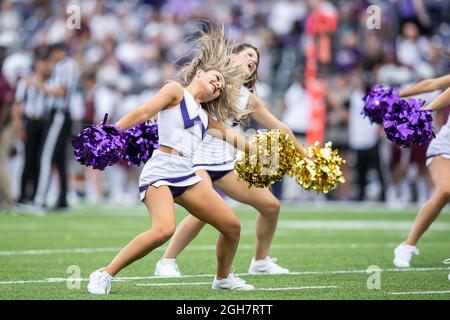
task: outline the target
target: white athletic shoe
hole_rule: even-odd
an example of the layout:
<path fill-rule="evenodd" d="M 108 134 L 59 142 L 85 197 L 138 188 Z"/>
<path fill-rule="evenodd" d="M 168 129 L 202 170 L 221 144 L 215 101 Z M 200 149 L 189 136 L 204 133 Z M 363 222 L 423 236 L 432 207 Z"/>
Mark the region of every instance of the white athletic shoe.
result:
<path fill-rule="evenodd" d="M 212 289 L 217 289 L 236 290 L 253 290 L 256 288 L 253 286 L 245 283 L 247 282 L 234 274 L 230 273 L 227 278 L 221 279 L 219 280 L 215 277 L 212 285 Z"/>
<path fill-rule="evenodd" d="M 450 264 L 450 258 L 449 258 L 445 260 L 442 262 L 445 264 Z M 450 274 L 449 272 L 448 279 L 450 282 Z"/>
<path fill-rule="evenodd" d="M 176 259 L 162 259 L 157 262 L 155 269 L 155 273 L 154 271 L 155 276 L 166 277 L 180 277 L 181 273 L 176 262 Z"/>
<path fill-rule="evenodd" d="M 89 279 L 89 283 L 87 287 L 88 292 L 92 294 L 102 295 L 107 294 L 109 294 L 111 287 L 111 282 L 113 278 L 106 271 L 98 270 L 97 270 L 90 275 Z"/>
<path fill-rule="evenodd" d="M 396 267 L 401 268 L 409 268 L 410 266 L 410 262 L 412 258 L 413 254 L 418 255 L 420 253 L 416 246 L 413 246 L 403 243 L 401 244 L 395 248 L 394 252 L 395 256 L 393 262 Z"/>
<path fill-rule="evenodd" d="M 253 256 L 248 272 L 253 275 L 266 274 L 288 274 L 289 270 L 280 266 L 275 263 L 277 260 L 276 258 L 266 257 L 267 258 L 260 260 L 256 260 Z"/>

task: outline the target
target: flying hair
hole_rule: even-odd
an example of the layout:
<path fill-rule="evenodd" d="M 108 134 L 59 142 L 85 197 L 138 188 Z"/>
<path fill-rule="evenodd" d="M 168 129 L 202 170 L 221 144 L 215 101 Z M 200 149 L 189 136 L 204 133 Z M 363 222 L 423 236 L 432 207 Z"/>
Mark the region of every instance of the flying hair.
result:
<path fill-rule="evenodd" d="M 230 64 L 233 51 L 233 45 L 226 36 L 224 26 L 211 26 L 205 31 L 200 31 L 200 36 L 190 42 L 196 55 L 190 62 L 184 65 L 178 73 L 175 79 L 178 82 L 184 87 L 188 86 L 194 78 L 198 69 L 205 71 L 215 70 L 221 73 L 225 81 L 223 89 L 219 97 L 211 101 L 202 103 L 202 107 L 213 117 L 222 122 L 228 119 L 239 118 L 247 114 L 250 110 L 241 110 L 237 107 L 240 94 L 240 89 L 244 82 L 244 71 L 243 66 Z"/>

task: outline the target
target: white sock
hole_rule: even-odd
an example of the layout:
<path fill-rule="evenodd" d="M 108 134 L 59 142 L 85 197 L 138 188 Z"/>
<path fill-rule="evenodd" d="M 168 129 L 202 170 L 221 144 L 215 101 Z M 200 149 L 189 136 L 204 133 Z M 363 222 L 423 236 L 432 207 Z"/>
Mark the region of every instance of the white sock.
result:
<path fill-rule="evenodd" d="M 416 247 L 416 246 L 405 244 L 407 243 L 403 243 L 403 246 L 407 248 L 412 250 L 417 248 Z"/>
<path fill-rule="evenodd" d="M 106 270 L 102 270 L 100 271 L 107 275 L 107 276 L 111 281 L 113 279 L 113 275 L 112 277 Z"/>

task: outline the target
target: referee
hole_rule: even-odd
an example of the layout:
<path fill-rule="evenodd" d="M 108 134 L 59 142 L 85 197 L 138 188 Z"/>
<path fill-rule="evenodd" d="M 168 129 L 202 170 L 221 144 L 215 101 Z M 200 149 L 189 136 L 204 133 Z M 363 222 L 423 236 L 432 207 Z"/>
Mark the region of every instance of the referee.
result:
<path fill-rule="evenodd" d="M 42 145 L 44 136 L 45 124 L 44 118 L 48 109 L 49 97 L 44 94 L 39 88 L 39 83 L 49 84 L 49 80 L 51 73 L 51 68 L 48 59 L 48 47 L 40 47 L 35 50 L 34 73 L 27 77 L 19 80 L 16 88 L 15 101 L 13 112 L 14 125 L 17 137 L 24 141 L 25 151 L 23 170 L 22 172 L 20 194 L 18 200 L 19 203 L 24 203 L 31 202 L 35 195 L 38 183 L 39 165 Z"/>
<path fill-rule="evenodd" d="M 70 105 L 71 97 L 78 88 L 79 74 L 78 68 L 74 60 L 66 55 L 66 49 L 64 43 L 58 43 L 49 47 L 49 56 L 50 62 L 53 66 L 52 74 L 48 85 L 41 82 L 38 86 L 42 92 L 50 97 L 49 102 L 50 107 L 48 118 L 45 125 L 45 136 L 40 159 L 40 167 L 37 191 L 34 200 L 35 205 L 45 206 L 46 202 L 47 194 L 50 183 L 52 165 L 55 165 L 59 176 L 60 191 L 55 208 L 56 210 L 67 208 L 67 192 L 68 186 L 67 171 L 66 148 L 68 144 L 71 132 L 71 126 Z"/>

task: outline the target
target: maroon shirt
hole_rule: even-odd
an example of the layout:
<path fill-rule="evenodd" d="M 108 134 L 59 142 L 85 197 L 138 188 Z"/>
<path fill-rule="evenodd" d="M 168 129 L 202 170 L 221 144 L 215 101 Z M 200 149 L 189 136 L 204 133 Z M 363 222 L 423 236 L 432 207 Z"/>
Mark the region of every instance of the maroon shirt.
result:
<path fill-rule="evenodd" d="M 8 83 L 6 79 L 3 75 L 0 75 L 0 120 L 5 118 L 4 117 L 3 113 L 6 113 L 7 109 L 13 101 L 14 99 L 14 94 L 13 90 Z"/>

